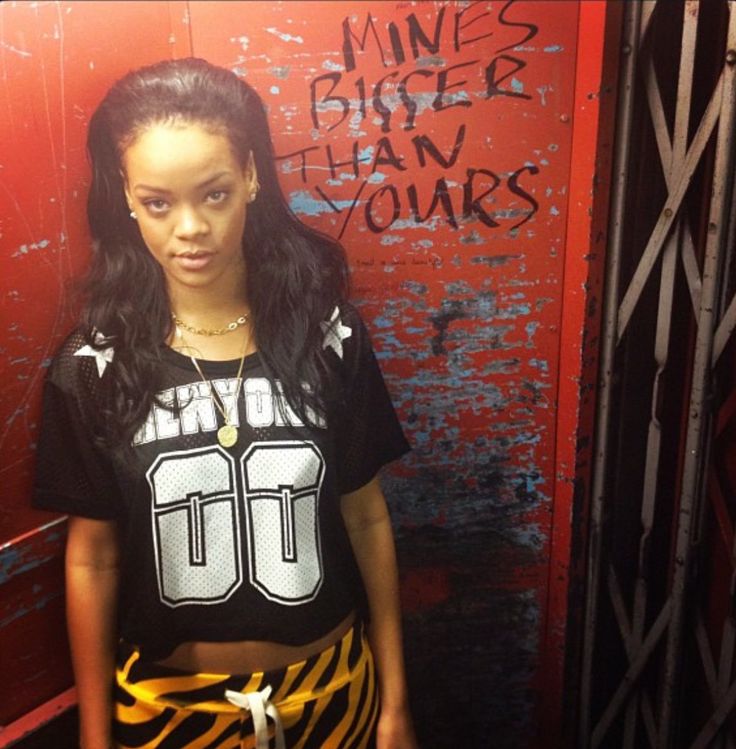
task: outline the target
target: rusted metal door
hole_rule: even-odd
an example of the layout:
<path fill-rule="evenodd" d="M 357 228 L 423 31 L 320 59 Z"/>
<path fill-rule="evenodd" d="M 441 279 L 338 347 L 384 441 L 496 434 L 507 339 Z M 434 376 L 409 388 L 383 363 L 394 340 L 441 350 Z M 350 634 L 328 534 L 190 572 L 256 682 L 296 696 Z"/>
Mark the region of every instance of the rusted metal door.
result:
<path fill-rule="evenodd" d="M 579 745 L 583 747 L 734 747 L 733 710 L 736 705 L 734 603 L 736 490 L 734 412 L 736 401 L 736 341 L 734 163 L 736 144 L 736 4 L 723 0 L 660 2 L 627 3 L 611 234 L 609 250 L 592 509 Z"/>

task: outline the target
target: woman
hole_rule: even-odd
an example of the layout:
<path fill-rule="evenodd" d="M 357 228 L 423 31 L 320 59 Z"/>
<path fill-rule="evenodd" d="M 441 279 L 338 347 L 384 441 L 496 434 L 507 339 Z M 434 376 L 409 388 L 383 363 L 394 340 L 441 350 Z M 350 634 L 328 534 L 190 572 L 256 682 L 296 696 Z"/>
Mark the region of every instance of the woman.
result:
<path fill-rule="evenodd" d="M 95 246 L 81 325 L 57 353 L 46 384 L 34 504 L 70 514 L 66 561 L 68 626 L 79 701 L 82 747 L 364 747 L 411 749 L 416 746 L 408 710 L 401 644 L 395 555 L 387 510 L 376 475 L 379 468 L 408 449 L 389 400 L 364 325 L 346 299 L 347 275 L 344 253 L 333 240 L 301 224 L 288 209 L 279 188 L 263 105 L 255 92 L 232 73 L 197 59 L 162 62 L 130 73 L 113 86 L 90 120 L 88 146 L 93 171 L 87 212 Z M 362 629 L 367 618 L 370 648 Z"/>

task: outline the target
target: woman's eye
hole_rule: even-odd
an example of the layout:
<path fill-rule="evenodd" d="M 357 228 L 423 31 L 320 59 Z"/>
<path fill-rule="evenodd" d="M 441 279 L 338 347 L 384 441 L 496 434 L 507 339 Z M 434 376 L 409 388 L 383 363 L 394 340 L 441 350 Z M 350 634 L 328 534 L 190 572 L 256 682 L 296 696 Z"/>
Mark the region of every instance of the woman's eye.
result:
<path fill-rule="evenodd" d="M 151 199 L 143 202 L 144 204 L 151 213 L 156 214 L 160 214 L 165 212 L 169 205 L 164 200 L 160 199 Z"/>
<path fill-rule="evenodd" d="M 207 200 L 212 204 L 216 204 L 224 202 L 228 195 L 227 191 L 223 190 L 216 190 L 211 192 L 207 196 Z"/>

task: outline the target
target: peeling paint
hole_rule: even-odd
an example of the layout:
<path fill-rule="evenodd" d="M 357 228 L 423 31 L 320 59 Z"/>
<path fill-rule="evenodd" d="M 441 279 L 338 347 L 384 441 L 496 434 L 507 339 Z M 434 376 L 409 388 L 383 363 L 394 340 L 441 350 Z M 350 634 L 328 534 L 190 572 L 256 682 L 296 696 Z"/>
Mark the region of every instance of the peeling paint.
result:
<path fill-rule="evenodd" d="M 300 44 L 304 43 L 303 37 L 299 36 L 293 36 L 287 33 L 281 32 L 274 27 L 269 27 L 264 30 L 276 36 L 280 39 L 285 42 L 294 42 Z"/>
<path fill-rule="evenodd" d="M 42 250 L 50 245 L 50 241 L 46 239 L 27 244 L 23 244 L 18 247 L 18 250 L 11 255 L 12 258 L 20 257 L 28 254 L 33 251 Z"/>

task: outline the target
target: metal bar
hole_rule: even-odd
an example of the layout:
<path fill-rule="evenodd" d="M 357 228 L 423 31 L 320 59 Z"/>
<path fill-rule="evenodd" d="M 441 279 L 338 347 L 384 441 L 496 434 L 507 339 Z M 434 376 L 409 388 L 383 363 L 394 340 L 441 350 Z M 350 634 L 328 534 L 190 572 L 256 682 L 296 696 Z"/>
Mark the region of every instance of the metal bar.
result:
<path fill-rule="evenodd" d="M 659 726 L 659 747 L 667 749 L 671 746 L 676 702 L 681 674 L 681 658 L 686 596 L 691 556 L 691 534 L 693 530 L 693 518 L 697 517 L 700 494 L 698 468 L 707 456 L 702 454 L 707 420 L 706 408 L 709 397 L 714 330 L 714 313 L 717 300 L 719 270 L 726 231 L 727 207 L 725 198 L 729 187 L 733 161 L 731 137 L 736 120 L 736 77 L 733 63 L 726 65 L 721 77 L 723 84 L 710 210 L 703 274 L 703 285 L 699 310 L 684 464 L 672 587 L 672 618 L 668 631 Z M 727 40 L 728 58 L 733 57 L 736 63 L 736 13 L 731 5 Z M 695 746 L 705 746 L 696 742 Z"/>
<path fill-rule="evenodd" d="M 593 731 L 590 743 L 591 749 L 596 749 L 603 740 L 613 721 L 624 705 L 626 700 L 648 662 L 651 655 L 668 625 L 670 620 L 671 610 L 671 599 L 668 599 L 662 608 L 653 625 L 647 634 L 635 659 L 630 664 L 614 695 Z"/>
<path fill-rule="evenodd" d="M 673 151 L 666 119 L 658 80 L 652 59 L 648 56 L 646 66 L 645 77 L 646 83 L 645 88 L 661 164 L 671 164 Z M 701 286 L 700 273 L 695 253 L 695 247 L 689 220 L 687 214 L 680 214 L 679 220 L 683 226 L 682 258 L 683 266 L 694 312 L 697 311 Z M 665 168 L 664 173 L 667 189 L 672 190 L 674 186 L 671 170 Z M 683 144 L 686 148 L 686 140 L 682 140 Z"/>
<path fill-rule="evenodd" d="M 690 746 L 690 749 L 707 749 L 713 739 L 736 704 L 736 681 L 731 686 L 718 706 L 694 741 Z"/>
<path fill-rule="evenodd" d="M 696 640 L 701 659 L 708 688 L 713 704 L 717 707 L 723 695 L 719 693 L 718 676 L 712 654 L 708 637 L 703 621 L 702 616 L 698 615 L 695 631 Z M 732 735 L 729 734 L 723 737 L 723 745 L 728 749 L 734 749 L 734 743 Z"/>
<path fill-rule="evenodd" d="M 8 749 L 12 746 L 19 746 L 21 741 L 32 737 L 33 732 L 38 730 L 77 704 L 76 688 L 72 687 L 22 716 L 12 723 L 0 727 L 0 749 Z"/>
<path fill-rule="evenodd" d="M 598 602 L 603 549 L 603 520 L 605 497 L 605 477 L 608 449 L 608 433 L 611 411 L 613 361 L 617 337 L 616 333 L 619 291 L 620 259 L 623 240 L 624 211 L 627 186 L 639 31 L 641 22 L 641 4 L 631 3 L 625 7 L 622 40 L 622 70 L 617 111 L 615 156 L 612 177 L 611 231 L 606 261 L 606 279 L 601 356 L 600 361 L 598 414 L 595 438 L 595 464 L 593 470 L 589 546 L 586 575 L 586 603 L 581 678 L 580 718 L 578 744 L 583 749 L 590 746 L 591 700 L 593 661 L 598 615 Z"/>
<path fill-rule="evenodd" d="M 712 365 L 714 368 L 733 333 L 736 326 L 736 296 L 734 296 L 723 313 L 715 335 L 713 358 Z M 731 198 L 731 210 L 728 225 L 728 234 L 726 242 L 726 248 L 736 248 L 736 201 Z M 726 264 L 724 270 L 724 278 L 729 278 L 731 266 L 734 262 L 734 252 L 726 252 Z M 724 284 L 724 295 L 721 306 L 726 307 L 725 303 L 727 288 Z M 732 12 L 735 7 L 731 5 Z M 732 197 L 734 188 L 732 184 Z"/>
<path fill-rule="evenodd" d="M 648 34 L 652 19 L 658 0 L 642 0 L 641 5 L 642 5 L 641 16 L 639 40 L 640 44 L 645 39 Z"/>
<path fill-rule="evenodd" d="M 609 565 L 608 578 L 609 596 L 613 606 L 615 616 L 625 647 L 629 664 L 632 660 L 640 643 L 635 643 L 632 637 L 631 627 L 615 569 L 613 565 Z M 644 693 L 641 696 L 641 703 L 642 715 L 650 746 L 656 746 L 657 740 L 657 732 L 656 721 L 651 701 L 648 694 Z M 635 705 L 635 701 L 630 701 L 628 706 Z"/>
<path fill-rule="evenodd" d="M 640 518 L 642 533 L 640 540 L 632 619 L 632 640 L 635 649 L 640 643 L 644 632 L 647 608 L 650 567 L 649 544 L 656 511 L 657 489 L 661 452 L 661 423 L 658 412 L 661 402 L 659 390 L 669 357 L 675 279 L 681 231 L 669 232 L 662 260 L 654 353 L 654 359 L 657 367 L 652 386 L 650 419 L 648 429 Z M 692 93 L 694 61 L 698 19 L 697 4 L 689 0 L 683 7 L 682 37 L 675 118 L 670 158 L 661 164 L 668 183 L 680 168 L 687 152 L 687 141 Z M 633 749 L 636 741 L 639 690 L 635 690 L 626 715 L 623 748 Z M 650 56 L 648 63 L 647 88 L 656 84 L 656 75 Z M 665 138 L 661 132 L 657 137 L 659 143 Z M 659 129 L 666 124 L 662 115 Z M 679 219 L 678 230 L 683 222 Z"/>
<path fill-rule="evenodd" d="M 636 647 L 641 642 L 646 618 L 650 569 L 649 547 L 657 500 L 657 487 L 661 453 L 661 423 L 658 412 L 660 405 L 659 389 L 668 361 L 675 279 L 680 231 L 672 231 L 667 237 L 661 268 L 654 356 L 657 367 L 652 386 L 650 419 L 648 429 L 640 518 L 642 530 L 640 541 L 632 620 L 632 639 Z M 692 88 L 692 78 L 698 15 L 692 12 L 692 1 L 683 5 L 683 23 L 676 113 L 670 158 L 661 165 L 669 183 L 680 167 L 687 151 L 687 139 Z M 623 746 L 627 749 L 633 749 L 636 741 L 639 690 L 635 690 L 627 710 Z M 649 58 L 651 74 L 646 78 L 649 87 L 657 77 Z"/>
<path fill-rule="evenodd" d="M 734 296 L 731 301 L 716 331 L 714 340 L 712 366 L 715 367 L 728 342 L 736 328 L 736 296 Z"/>
<path fill-rule="evenodd" d="M 695 136 L 690 146 L 681 170 L 674 179 L 675 186 L 669 193 L 668 197 L 652 232 L 620 306 L 618 325 L 619 340 L 623 335 L 646 282 L 662 248 L 664 240 L 671 228 L 693 174 L 698 164 L 719 117 L 723 83 L 722 75 L 715 88 Z"/>
<path fill-rule="evenodd" d="M 717 425 L 715 431 L 716 436 L 720 436 L 729 425 L 731 420 L 736 416 L 736 389 L 731 391 L 724 402 L 719 409 L 717 421 Z"/>
<path fill-rule="evenodd" d="M 726 548 L 732 548 L 734 544 L 734 528 L 730 517 L 730 513 L 716 476 L 712 471 L 709 477 L 708 495 L 719 531 L 721 540 Z M 732 570 L 736 568 L 735 561 L 732 551 L 731 564 Z"/>
<path fill-rule="evenodd" d="M 686 221 L 686 233 L 682 248 L 682 262 L 687 282 L 690 295 L 693 314 L 696 315 L 700 302 L 700 295 L 702 287 L 702 282 L 695 252 L 695 248 L 689 226 L 689 222 Z"/>
<path fill-rule="evenodd" d="M 703 621 L 702 616 L 698 615 L 695 632 L 696 636 L 696 640 L 700 653 L 707 685 L 711 696 L 715 703 L 717 696 L 717 673 L 711 650 L 710 645 Z"/>

